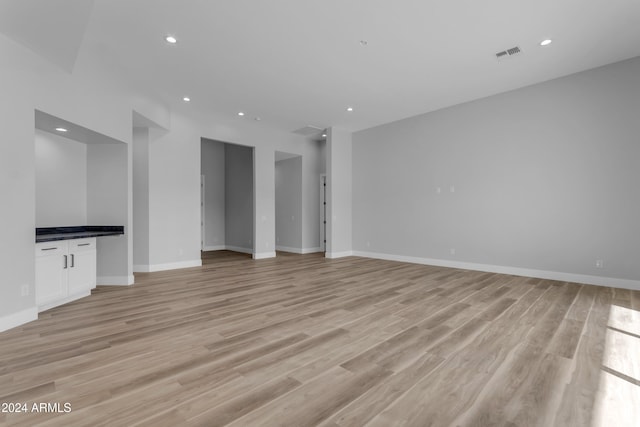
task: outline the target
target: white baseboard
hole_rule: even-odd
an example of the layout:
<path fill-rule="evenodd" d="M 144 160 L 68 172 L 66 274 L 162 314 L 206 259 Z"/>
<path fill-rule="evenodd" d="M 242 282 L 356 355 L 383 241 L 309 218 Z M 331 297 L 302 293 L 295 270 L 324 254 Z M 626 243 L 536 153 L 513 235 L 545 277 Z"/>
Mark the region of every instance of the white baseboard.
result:
<path fill-rule="evenodd" d="M 284 246 L 276 245 L 276 251 L 280 251 L 284 252 L 300 254 L 302 253 L 302 249 L 301 248 L 297 248 Z"/>
<path fill-rule="evenodd" d="M 301 254 L 317 253 L 323 251 L 321 247 L 307 248 L 297 248 L 277 245 L 275 250 L 285 252 Z M 205 246 L 203 251 L 211 251 L 226 250 L 243 253 L 254 254 L 252 249 L 233 246 L 220 245 L 218 246 Z M 134 271 L 137 271 L 135 265 L 134 267 Z"/>
<path fill-rule="evenodd" d="M 304 254 L 315 253 L 324 252 L 324 250 L 320 247 L 316 247 L 312 248 L 303 248 L 301 253 Z"/>
<path fill-rule="evenodd" d="M 325 252 L 325 257 L 328 258 L 332 258 L 330 259 L 345 257 L 354 255 L 354 251 L 344 251 L 342 252 Z"/>
<path fill-rule="evenodd" d="M 322 252 L 322 248 L 321 247 L 309 248 L 297 248 L 277 245 L 276 248 L 277 251 L 300 254 L 306 254 L 313 253 Z"/>
<path fill-rule="evenodd" d="M 18 312 L 7 315 L 0 317 L 0 332 L 8 330 L 38 319 L 38 310 L 36 306 L 25 309 Z"/>
<path fill-rule="evenodd" d="M 302 254 L 303 252 L 302 248 L 289 247 L 285 246 L 276 245 L 276 250 L 279 251 L 291 253 Z"/>
<path fill-rule="evenodd" d="M 219 245 L 215 246 L 206 246 L 201 250 L 206 251 L 211 251 L 226 250 L 226 246 L 224 245 Z"/>
<path fill-rule="evenodd" d="M 134 284 L 134 278 L 133 274 L 128 276 L 98 276 L 96 283 L 98 285 L 121 286 L 128 286 Z"/>
<path fill-rule="evenodd" d="M 253 259 L 256 260 L 276 257 L 276 252 L 274 251 L 270 251 L 272 252 L 265 252 L 257 253 L 253 254 Z"/>
<path fill-rule="evenodd" d="M 362 257 L 428 265 L 454 268 L 519 276 L 578 283 L 635 290 L 640 290 L 640 281 L 636 280 L 613 278 L 598 276 L 531 269 L 505 266 L 493 265 L 447 260 L 426 258 L 358 251 L 354 251 L 353 255 Z"/>
<path fill-rule="evenodd" d="M 91 295 L 91 290 L 87 289 L 73 294 L 61 299 L 48 303 L 38 306 L 38 312 L 46 311 L 52 308 L 60 306 L 79 299 L 87 297 Z"/>
<path fill-rule="evenodd" d="M 225 245 L 225 249 L 231 251 L 238 252 L 242 253 L 253 254 L 253 249 L 251 248 L 247 248 L 239 247 L 235 246 Z"/>
<path fill-rule="evenodd" d="M 202 266 L 202 262 L 201 258 L 196 260 L 193 260 L 169 263 L 149 265 L 133 265 L 133 272 L 153 272 L 171 270 L 185 268 L 198 267 Z"/>

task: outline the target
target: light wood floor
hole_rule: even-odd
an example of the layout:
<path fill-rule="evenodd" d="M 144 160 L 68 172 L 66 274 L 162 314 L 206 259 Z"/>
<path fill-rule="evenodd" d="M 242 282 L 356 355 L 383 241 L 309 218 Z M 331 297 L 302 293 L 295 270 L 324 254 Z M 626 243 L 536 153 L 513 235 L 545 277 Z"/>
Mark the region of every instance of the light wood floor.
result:
<path fill-rule="evenodd" d="M 135 287 L 99 287 L 92 296 L 42 313 L 39 320 L 0 335 L 0 402 L 71 404 L 71 413 L 0 414 L 0 425 L 207 426 L 473 426 L 640 426 L 640 292 L 352 257 L 330 260 L 318 255 L 280 255 L 275 259 L 255 261 L 244 255 L 222 252 L 206 254 L 204 267 L 136 275 Z"/>

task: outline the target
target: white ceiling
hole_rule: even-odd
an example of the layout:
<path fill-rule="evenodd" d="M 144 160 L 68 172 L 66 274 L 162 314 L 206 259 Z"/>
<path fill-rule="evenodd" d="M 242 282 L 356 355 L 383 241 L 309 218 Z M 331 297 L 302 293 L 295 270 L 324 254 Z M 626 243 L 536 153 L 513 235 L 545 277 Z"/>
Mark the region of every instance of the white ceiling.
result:
<path fill-rule="evenodd" d="M 34 0 L 0 0 L 0 31 L 22 44 L 40 54 L 66 71 L 72 72 L 94 4 L 94 0 L 56 0 L 52 1 Z"/>
<path fill-rule="evenodd" d="M 58 50 L 69 59 L 71 51 L 96 61 L 106 57 L 114 68 L 123 70 L 136 81 L 143 81 L 168 100 L 178 105 L 185 94 L 193 100 L 188 107 L 235 115 L 239 110 L 247 114 L 237 120 L 252 120 L 259 115 L 262 124 L 290 131 L 309 124 L 324 128 L 332 125 L 354 131 L 525 86 L 640 55 L 640 0 L 95 0 L 90 17 L 86 12 L 87 3 L 77 0 L 0 0 L 0 30 L 47 57 L 57 57 Z M 7 25 L 6 11 L 28 24 L 28 15 L 42 22 L 43 10 L 48 21 L 65 23 L 52 32 L 51 25 Z M 497 62 L 495 53 L 518 45 L 522 50 L 521 55 Z M 89 20 L 85 31 L 76 23 L 73 31 L 66 29 L 66 21 L 58 20 L 73 15 L 78 21 Z M 163 40 L 166 34 L 175 34 L 179 42 L 172 47 Z M 540 47 L 537 43 L 548 37 L 555 41 L 550 46 Z M 54 11 L 49 5 L 54 2 L 60 8 Z M 347 106 L 353 106 L 353 113 L 345 111 Z"/>

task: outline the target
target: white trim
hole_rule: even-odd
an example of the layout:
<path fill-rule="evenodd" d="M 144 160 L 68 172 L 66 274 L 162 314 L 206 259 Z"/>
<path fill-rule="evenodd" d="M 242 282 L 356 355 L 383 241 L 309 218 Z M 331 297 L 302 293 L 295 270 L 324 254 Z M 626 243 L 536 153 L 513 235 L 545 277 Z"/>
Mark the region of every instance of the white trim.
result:
<path fill-rule="evenodd" d="M 248 248 L 244 248 L 235 246 L 225 245 L 225 249 L 228 250 L 236 252 L 251 254 L 253 254 L 253 249 Z"/>
<path fill-rule="evenodd" d="M 206 195 L 205 188 L 205 184 L 206 178 L 204 174 L 201 174 L 201 186 L 200 191 L 201 201 L 200 199 L 201 204 L 201 208 L 200 212 L 201 216 L 201 250 L 205 250 L 206 246 L 205 245 L 206 231 L 205 226 L 206 228 L 205 195 Z"/>
<path fill-rule="evenodd" d="M 276 257 L 276 252 L 274 251 L 270 252 L 266 252 L 258 253 L 253 254 L 253 259 L 256 260 Z"/>
<path fill-rule="evenodd" d="M 304 248 L 296 248 L 276 245 L 276 250 L 286 252 L 301 254 L 305 254 L 322 252 L 322 247 Z M 220 246 L 209 246 L 205 247 L 204 251 L 209 251 L 228 250 L 237 252 L 253 254 L 253 251 L 249 249 L 232 246 L 218 245 Z M 140 271 L 135 268 L 140 267 L 141 266 L 134 266 L 134 271 Z"/>
<path fill-rule="evenodd" d="M 292 253 L 301 254 L 303 253 L 303 250 L 301 248 L 297 248 L 284 246 L 276 245 L 276 250 L 279 251 Z"/>
<path fill-rule="evenodd" d="M 203 251 L 212 251 L 225 250 L 227 249 L 225 245 L 219 245 L 215 246 L 205 246 L 203 249 Z"/>
<path fill-rule="evenodd" d="M 87 297 L 91 295 L 91 289 L 86 289 L 88 290 L 83 290 L 75 293 L 64 298 L 55 300 L 55 301 L 44 304 L 38 306 L 38 312 L 42 312 L 61 305 L 66 304 L 79 299 Z"/>
<path fill-rule="evenodd" d="M 171 270 L 185 268 L 198 267 L 202 266 L 202 262 L 201 258 L 196 260 L 193 260 L 177 262 L 160 264 L 148 265 L 134 265 L 133 268 L 134 272 L 153 272 Z"/>
<path fill-rule="evenodd" d="M 101 276 L 97 277 L 97 285 L 118 286 L 128 286 L 134 284 L 134 278 L 133 274 L 128 276 Z M 141 267 L 139 266 L 133 266 L 136 267 Z"/>
<path fill-rule="evenodd" d="M 327 177 L 326 173 L 322 173 L 324 174 L 320 174 L 320 198 L 319 202 L 320 210 L 319 215 L 320 213 L 320 227 L 319 234 L 320 250 L 316 252 L 324 252 L 326 248 L 326 230 L 325 232 L 326 224 L 326 210 L 327 206 L 326 193 L 326 181 Z"/>
<path fill-rule="evenodd" d="M 323 252 L 323 251 L 322 247 L 316 247 L 312 248 L 303 248 L 301 253 L 304 254 L 316 253 Z"/>
<path fill-rule="evenodd" d="M 0 318 L 0 332 L 8 330 L 38 319 L 38 310 L 35 306 L 1 317 Z"/>
<path fill-rule="evenodd" d="M 504 274 L 553 280 L 627 289 L 640 290 L 640 280 L 635 280 L 615 278 L 560 272 L 504 266 L 464 262 L 448 260 L 426 258 L 358 251 L 354 251 L 352 255 L 363 257 L 437 266 Z"/>
<path fill-rule="evenodd" d="M 354 251 L 345 251 L 341 252 L 326 252 L 324 257 L 332 259 L 337 258 L 346 257 L 354 255 Z"/>

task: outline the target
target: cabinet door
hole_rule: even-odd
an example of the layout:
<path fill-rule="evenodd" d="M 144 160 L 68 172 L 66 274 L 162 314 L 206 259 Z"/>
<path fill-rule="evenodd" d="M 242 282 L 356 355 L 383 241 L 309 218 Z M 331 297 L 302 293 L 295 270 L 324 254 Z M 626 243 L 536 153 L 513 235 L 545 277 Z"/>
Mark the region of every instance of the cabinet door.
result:
<path fill-rule="evenodd" d="M 50 243 L 36 244 L 36 272 L 35 283 L 36 305 L 41 306 L 66 297 L 68 292 L 67 287 L 67 276 L 68 268 L 65 268 L 65 260 L 68 267 L 67 246 L 67 242 L 54 242 Z"/>
<path fill-rule="evenodd" d="M 70 241 L 69 246 L 68 292 L 69 296 L 79 293 L 89 291 L 96 286 L 96 241 L 94 237 L 91 239 L 80 239 Z"/>

